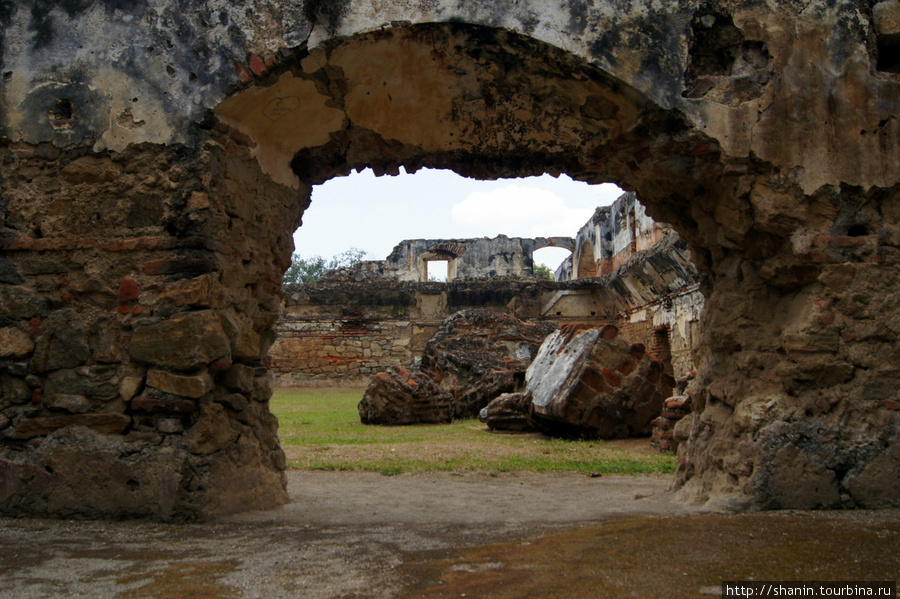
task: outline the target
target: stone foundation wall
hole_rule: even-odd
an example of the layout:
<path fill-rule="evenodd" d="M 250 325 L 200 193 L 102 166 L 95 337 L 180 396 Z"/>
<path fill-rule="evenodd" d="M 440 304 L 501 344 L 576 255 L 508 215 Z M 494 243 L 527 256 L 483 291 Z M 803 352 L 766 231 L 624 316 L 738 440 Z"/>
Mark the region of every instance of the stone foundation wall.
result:
<path fill-rule="evenodd" d="M 240 146 L 211 144 L 201 153 L 148 144 L 117 154 L 64 151 L 52 145 L 13 144 L 0 148 L 4 170 L 0 232 L 0 471 L 0 513 L 25 513 L 71 517 L 101 513 L 109 516 L 193 519 L 235 510 L 276 505 L 286 500 L 283 475 L 284 459 L 276 437 L 277 423 L 267 408 L 273 380 L 263 362 L 278 314 L 279 277 L 291 248 L 288 242 L 278 251 L 267 245 L 261 257 L 259 228 L 272 228 L 271 219 L 297 218 L 298 205 L 286 204 L 238 221 L 242 198 L 253 189 L 277 198 L 286 191 L 271 183 L 261 186 L 258 171 Z M 94 479 L 106 481 L 100 486 L 83 484 Z"/>

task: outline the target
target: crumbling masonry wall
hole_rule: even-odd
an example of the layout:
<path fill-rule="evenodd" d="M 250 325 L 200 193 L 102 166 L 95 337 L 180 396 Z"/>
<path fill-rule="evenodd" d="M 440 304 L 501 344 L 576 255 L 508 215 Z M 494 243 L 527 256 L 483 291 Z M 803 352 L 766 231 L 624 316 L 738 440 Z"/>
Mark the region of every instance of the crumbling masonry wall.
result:
<path fill-rule="evenodd" d="M 619 268 L 603 276 L 563 282 L 505 278 L 423 283 L 397 282 L 390 276 L 383 276 L 366 262 L 333 274 L 314 284 L 289 286 L 285 291 L 284 309 L 276 326 L 277 338 L 269 352 L 270 366 L 281 386 L 338 384 L 364 386 L 371 376 L 395 364 L 408 365 L 422 353 L 426 343 L 445 319 L 459 310 L 479 308 L 510 314 L 522 320 L 594 324 L 616 323 L 629 341 L 642 344 L 672 367 L 671 375 L 681 378 L 694 368 L 691 343 L 699 323 L 703 300 L 698 290 L 699 275 L 692 265 L 686 246 L 673 232 L 665 241 L 632 253 L 634 245 L 628 242 L 618 256 Z M 621 235 L 625 237 L 631 234 L 627 229 Z"/>
<path fill-rule="evenodd" d="M 313 0 L 240 2 L 216 0 L 136 2 L 24 0 L 0 6 L 0 307 L 2 400 L 0 430 L 0 511 L 6 514 L 187 518 L 284 502 L 283 462 L 267 401 L 271 384 L 264 361 L 282 292 L 280 281 L 312 185 L 366 166 L 383 175 L 432 166 L 483 179 L 563 172 L 587 183 L 613 182 L 638 193 L 650 216 L 676 229 L 703 279 L 704 309 L 695 344 L 694 408 L 675 477 L 681 499 L 734 508 L 895 507 L 900 496 L 900 346 L 897 261 L 900 254 L 900 149 L 897 0 L 745 3 L 736 1 L 627 3 L 598 0 L 568 3 L 455 1 L 347 0 L 331 12 Z"/>
<path fill-rule="evenodd" d="M 547 247 L 557 247 L 574 248 L 574 239 L 566 237 L 542 238 L 510 238 L 502 234 L 493 238 L 424 240 L 420 239 L 401 241 L 385 260 L 361 262 L 332 275 L 351 280 L 389 279 L 408 282 L 427 282 L 429 278 L 428 264 L 435 261 L 447 261 L 447 280 L 479 280 L 502 278 L 534 278 L 534 251 Z"/>

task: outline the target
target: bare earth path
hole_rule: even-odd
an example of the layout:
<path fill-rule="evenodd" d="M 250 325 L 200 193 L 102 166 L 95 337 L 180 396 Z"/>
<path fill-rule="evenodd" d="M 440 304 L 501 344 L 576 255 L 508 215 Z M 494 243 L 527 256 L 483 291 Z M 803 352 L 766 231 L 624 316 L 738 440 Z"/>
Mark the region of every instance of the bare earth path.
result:
<path fill-rule="evenodd" d="M 670 477 L 584 476 L 569 474 L 462 475 L 442 474 L 385 476 L 369 473 L 291 471 L 288 476 L 292 503 L 278 510 L 237 515 L 207 524 L 175 525 L 134 522 L 82 522 L 39 520 L 0 520 L 0 597 L 244 598 L 545 597 L 719 597 L 721 580 L 895 580 L 900 578 L 900 510 L 729 515 L 698 513 L 673 502 L 667 492 Z"/>

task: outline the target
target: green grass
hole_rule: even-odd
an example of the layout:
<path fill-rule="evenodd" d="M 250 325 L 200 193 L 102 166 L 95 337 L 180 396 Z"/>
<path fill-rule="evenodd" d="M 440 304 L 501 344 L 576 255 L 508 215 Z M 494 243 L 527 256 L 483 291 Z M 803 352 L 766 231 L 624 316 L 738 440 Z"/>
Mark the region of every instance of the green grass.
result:
<path fill-rule="evenodd" d="M 674 472 L 675 457 L 648 451 L 649 441 L 643 440 L 620 444 L 597 441 L 578 441 L 551 439 L 535 434 L 500 434 L 489 431 L 485 425 L 476 420 L 460 420 L 447 425 L 369 426 L 360 423 L 356 407 L 364 392 L 359 389 L 277 389 L 270 405 L 280 422 L 279 437 L 289 459 L 289 467 L 301 469 L 375 471 L 387 475 L 429 472 L 481 472 L 491 474 L 526 471 L 535 472 L 568 472 L 614 474 L 665 474 Z"/>

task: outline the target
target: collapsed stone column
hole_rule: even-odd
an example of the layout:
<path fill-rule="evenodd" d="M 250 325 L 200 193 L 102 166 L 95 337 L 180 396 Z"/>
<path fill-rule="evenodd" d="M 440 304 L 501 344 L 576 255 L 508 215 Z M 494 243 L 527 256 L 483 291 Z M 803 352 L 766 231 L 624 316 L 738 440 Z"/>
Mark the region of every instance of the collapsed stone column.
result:
<path fill-rule="evenodd" d="M 160 519 L 194 519 L 231 511 L 271 507 L 285 502 L 284 456 L 276 436 L 277 421 L 267 408 L 273 385 L 264 360 L 279 309 L 280 278 L 292 249 L 290 237 L 302 206 L 296 192 L 266 181 L 245 150 L 223 139 L 195 151 L 144 145 L 119 153 L 94 154 L 77 149 L 62 151 L 51 145 L 14 144 L 1 149 L 6 169 L 0 225 L 0 340 L 0 513 L 73 517 L 150 517 Z M 251 209 L 245 197 L 266 196 Z"/>

